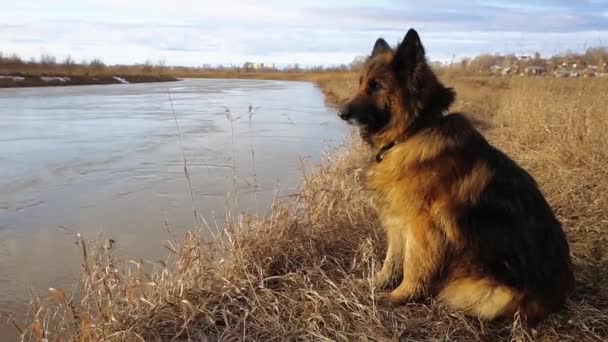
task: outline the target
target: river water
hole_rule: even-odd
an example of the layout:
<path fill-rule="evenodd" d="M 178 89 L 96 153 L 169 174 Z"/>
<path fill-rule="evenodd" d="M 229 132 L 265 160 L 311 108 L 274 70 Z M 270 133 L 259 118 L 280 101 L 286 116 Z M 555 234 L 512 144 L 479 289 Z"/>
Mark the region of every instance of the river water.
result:
<path fill-rule="evenodd" d="M 293 194 L 300 178 L 302 159 L 318 160 L 322 151 L 343 141 L 348 131 L 331 109 L 326 106 L 321 91 L 311 83 L 258 80 L 230 80 L 191 79 L 172 83 L 8 89 L 0 89 L 0 313 L 23 312 L 32 292 L 44 296 L 50 286 L 69 290 L 77 278 L 80 262 L 74 234 L 80 233 L 89 239 L 101 234 L 116 241 L 116 252 L 125 258 L 161 259 L 166 253 L 160 245 L 169 238 L 167 226 L 178 235 L 194 226 L 193 205 L 207 221 L 222 223 L 228 211 L 265 212 L 273 198 Z M 191 186 L 184 174 L 184 158 L 187 162 Z M 1 327 L 0 336 L 9 336 L 6 327 Z"/>

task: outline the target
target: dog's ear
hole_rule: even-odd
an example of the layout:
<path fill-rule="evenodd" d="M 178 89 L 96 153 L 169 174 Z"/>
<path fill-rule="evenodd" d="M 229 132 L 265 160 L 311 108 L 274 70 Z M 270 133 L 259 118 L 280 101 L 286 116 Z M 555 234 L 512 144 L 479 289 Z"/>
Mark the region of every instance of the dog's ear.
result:
<path fill-rule="evenodd" d="M 370 57 L 373 57 L 379 54 L 387 52 L 391 50 L 391 48 L 387 42 L 382 38 L 378 38 L 375 43 L 371 54 Z"/>
<path fill-rule="evenodd" d="M 392 63 L 395 71 L 399 75 L 401 80 L 406 80 L 411 76 L 414 71 L 420 64 L 425 62 L 425 50 L 418 34 L 414 29 L 410 29 L 405 36 L 402 42 L 398 46 Z"/>

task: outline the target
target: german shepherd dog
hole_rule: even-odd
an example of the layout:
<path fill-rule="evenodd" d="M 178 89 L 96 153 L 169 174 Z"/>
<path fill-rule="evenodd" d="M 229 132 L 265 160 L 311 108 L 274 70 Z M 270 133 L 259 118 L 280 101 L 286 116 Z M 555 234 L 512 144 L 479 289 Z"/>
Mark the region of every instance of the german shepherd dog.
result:
<path fill-rule="evenodd" d="M 377 40 L 361 74 L 357 91 L 340 112 L 341 118 L 359 126 L 361 135 L 378 153 L 366 172 L 366 187 L 374 193 L 379 216 L 387 235 L 388 246 L 383 267 L 375 276 L 374 283 L 377 288 L 391 288 L 392 292 L 383 295 L 393 304 L 402 303 L 423 295 L 434 295 L 455 308 L 488 320 L 503 316 L 511 316 L 518 312 L 529 324 L 534 324 L 564 305 L 574 286 L 574 280 L 568 244 L 561 226 L 533 178 L 506 155 L 491 145 L 462 113 L 446 113 L 456 94 L 440 82 L 427 63 L 424 49 L 417 32 L 411 28 L 394 50 L 381 37 Z"/>

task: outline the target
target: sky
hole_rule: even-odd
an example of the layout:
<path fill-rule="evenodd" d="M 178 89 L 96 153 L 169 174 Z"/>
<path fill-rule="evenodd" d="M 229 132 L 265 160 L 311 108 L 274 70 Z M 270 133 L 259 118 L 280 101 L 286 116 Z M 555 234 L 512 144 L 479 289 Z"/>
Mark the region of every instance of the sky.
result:
<path fill-rule="evenodd" d="M 408 1 L 386 0 L 337 1 L 229 0 L 214 1 L 195 0 L 0 0 L 6 4 L 0 4 L 0 50 L 5 53 L 16 53 L 27 59 L 49 53 L 61 59 L 70 54 L 77 61 L 99 58 L 108 64 L 127 64 L 163 61 L 168 65 L 199 66 L 203 64 L 240 65 L 246 61 L 272 63 L 283 65 L 298 63 L 303 66 L 349 64 L 355 56 L 369 54 L 376 38 L 383 37 L 391 44 L 396 44 L 410 27 L 417 28 L 430 59 L 445 62 L 483 53 L 507 53 L 530 54 L 537 51 L 544 55 L 551 55 L 568 50 L 581 51 L 590 46 L 608 45 L 608 0 L 529 0 L 428 0 Z"/>

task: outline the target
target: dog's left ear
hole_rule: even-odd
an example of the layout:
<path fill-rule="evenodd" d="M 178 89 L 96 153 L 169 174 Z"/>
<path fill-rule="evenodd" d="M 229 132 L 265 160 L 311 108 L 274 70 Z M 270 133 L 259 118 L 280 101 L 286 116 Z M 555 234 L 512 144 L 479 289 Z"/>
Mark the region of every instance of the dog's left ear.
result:
<path fill-rule="evenodd" d="M 370 57 L 373 57 L 379 54 L 387 52 L 391 50 L 391 49 L 388 43 L 382 38 L 378 38 L 375 43 L 371 54 Z"/>
<path fill-rule="evenodd" d="M 418 65 L 425 62 L 425 51 L 418 34 L 414 29 L 410 29 L 405 36 L 402 42 L 398 46 L 392 63 L 395 70 L 399 75 L 408 79 L 412 74 Z"/>

